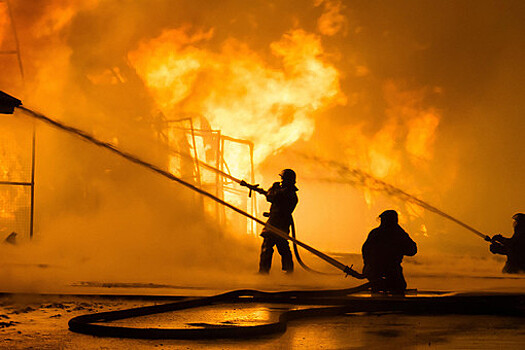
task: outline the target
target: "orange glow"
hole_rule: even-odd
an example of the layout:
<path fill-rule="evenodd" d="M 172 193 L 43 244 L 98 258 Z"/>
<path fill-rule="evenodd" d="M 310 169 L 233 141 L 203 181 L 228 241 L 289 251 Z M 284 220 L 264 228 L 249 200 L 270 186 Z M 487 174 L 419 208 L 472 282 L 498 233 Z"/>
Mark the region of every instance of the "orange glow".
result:
<path fill-rule="evenodd" d="M 3 49 L 2 45 L 3 45 L 5 38 L 7 30 L 7 26 L 9 25 L 9 18 L 7 8 L 4 4 L 0 4 L 0 49 Z"/>
<path fill-rule="evenodd" d="M 9 223 L 16 218 L 13 209 L 13 203 L 18 204 L 18 200 L 20 192 L 19 188 L 12 186 L 9 192 L 4 193 L 0 195 L 0 219 L 4 220 L 3 224 Z"/>
<path fill-rule="evenodd" d="M 426 282 L 430 273 L 419 264 L 429 251 L 491 256 L 487 245 L 441 214 L 449 214 L 487 234 L 512 234 L 511 215 L 524 211 L 525 188 L 519 178 L 525 171 L 524 159 L 523 46 L 524 27 L 518 1 L 476 3 L 475 10 L 469 2 L 379 1 L 312 0 L 306 1 L 144 1 L 87 0 L 9 1 L 19 46 L 18 51 L 5 1 L 0 1 L 0 48 L 12 53 L 0 56 L 0 90 L 21 99 L 26 107 L 93 136 L 172 174 L 264 220 L 263 214 L 271 205 L 259 193 L 248 198 L 248 189 L 196 163 L 194 157 L 235 177 L 268 189 L 284 167 L 296 170 L 299 202 L 294 214 L 298 239 L 326 253 L 358 253 L 382 210 L 397 209 L 401 225 L 421 247 L 420 254 L 406 263 Z M 141 282 L 215 289 L 253 286 L 265 279 L 254 276 L 261 242 L 259 224 L 248 226 L 245 217 L 149 170 L 38 121 L 22 112 L 0 117 L 0 180 L 31 182 L 31 134 L 35 126 L 34 242 L 4 249 L 17 254 L 17 260 L 5 254 L 0 267 L 0 283 L 7 292 L 24 285 L 31 292 L 77 292 L 70 282 L 90 281 Z M 31 187 L 0 186 L 0 240 L 16 230 L 21 240 L 29 239 Z M 283 281 L 282 288 L 292 285 L 279 276 L 278 260 L 266 290 Z M 304 251 L 304 260 L 327 272 L 331 268 Z M 12 270 L 12 266 L 28 263 L 46 264 L 49 268 Z M 307 281 L 324 284 L 325 279 L 300 273 L 291 278 Z M 254 168 L 250 161 L 250 144 L 254 144 Z M 192 293 L 201 294 L 204 289 L 187 289 Z"/>
<path fill-rule="evenodd" d="M 347 127 L 344 132 L 348 147 L 345 151 L 347 161 L 351 167 L 357 167 L 365 170 L 375 177 L 390 183 L 399 185 L 407 191 L 415 195 L 422 194 L 422 190 L 406 170 L 406 164 L 418 167 L 426 167 L 433 158 L 433 148 L 436 134 L 440 121 L 440 113 L 434 108 L 425 106 L 423 100 L 426 95 L 427 90 L 405 90 L 392 82 L 386 82 L 383 92 L 387 105 L 385 112 L 386 118 L 375 133 L 367 135 L 364 131 L 364 123 Z M 404 210 L 409 218 L 424 217 L 424 209 L 409 203 L 403 203 Z M 374 204 L 377 192 L 364 188 L 364 199 L 369 209 Z M 426 228 L 421 230 L 422 234 L 427 235 Z"/>
<path fill-rule="evenodd" d="M 31 34 L 36 38 L 47 37 L 59 32 L 68 26 L 75 15 L 77 15 L 81 10 L 88 9 L 95 7 L 101 0 L 66 0 L 64 1 L 52 1 L 45 4 L 47 7 L 47 11 L 44 11 L 42 17 L 39 18 L 37 22 L 32 23 Z"/>
<path fill-rule="evenodd" d="M 129 54 L 130 61 L 153 94 L 158 106 L 167 116 L 182 112 L 197 112 L 203 114 L 210 122 L 212 129 L 218 129 L 226 135 L 251 141 L 255 144 L 254 157 L 256 165 L 261 163 L 267 156 L 300 139 L 308 139 L 314 131 L 314 113 L 331 104 L 345 102 L 339 87 L 339 73 L 333 66 L 323 60 L 323 50 L 319 36 L 300 30 L 294 30 L 287 33 L 279 40 L 270 45 L 271 53 L 282 62 L 280 66 L 274 68 L 245 44 L 231 38 L 222 43 L 221 49 L 217 52 L 206 49 L 206 42 L 213 37 L 213 30 L 191 32 L 187 28 L 166 31 L 157 38 L 144 42 L 134 51 Z M 232 161 L 232 174 L 238 174 L 247 164 Z"/>
<path fill-rule="evenodd" d="M 439 124 L 439 116 L 433 109 L 428 111 L 423 111 L 418 118 L 408 120 L 409 129 L 406 141 L 406 148 L 409 153 L 415 156 L 429 161 L 432 157 L 432 146 L 434 141 L 435 131 Z"/>
<path fill-rule="evenodd" d="M 320 32 L 324 35 L 331 36 L 336 34 L 341 31 L 345 27 L 346 23 L 346 17 L 341 13 L 344 8 L 342 4 L 341 0 L 316 0 L 315 5 L 317 6 L 324 5 L 324 12 L 321 16 L 318 21 L 318 28 Z"/>
<path fill-rule="evenodd" d="M 39 37 L 47 36 L 60 30 L 69 23 L 78 10 L 73 4 L 72 6 L 57 7 L 52 11 L 48 11 L 45 16 L 41 18 L 39 22 L 35 25 L 34 30 L 34 36 Z"/>
<path fill-rule="evenodd" d="M 425 95 L 425 91 L 404 91 L 393 83 L 388 81 L 384 89 L 385 98 L 388 104 L 386 112 L 388 119 L 378 133 L 374 135 L 369 153 L 370 169 L 373 175 L 385 179 L 389 174 L 391 179 L 402 171 L 401 165 L 402 157 L 408 153 L 409 157 L 408 161 L 415 165 L 420 165 L 422 161 L 430 161 L 433 157 L 433 147 L 435 135 L 440 119 L 440 113 L 432 107 L 423 107 L 422 101 Z"/>

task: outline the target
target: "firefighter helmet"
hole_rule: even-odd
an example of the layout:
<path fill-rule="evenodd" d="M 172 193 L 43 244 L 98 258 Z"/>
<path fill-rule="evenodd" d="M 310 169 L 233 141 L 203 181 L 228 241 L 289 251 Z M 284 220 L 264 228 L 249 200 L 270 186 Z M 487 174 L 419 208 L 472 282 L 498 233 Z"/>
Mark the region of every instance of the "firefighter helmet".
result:
<path fill-rule="evenodd" d="M 525 224 L 525 214 L 521 213 L 516 213 L 518 214 L 513 215 L 514 223 L 513 221 L 513 226 L 516 230 L 516 227 L 520 226 L 521 229 L 517 230 L 523 232 L 523 227 Z"/>
<path fill-rule="evenodd" d="M 279 175 L 280 175 L 283 181 L 288 182 L 295 184 L 296 182 L 296 173 L 291 169 L 285 169 L 281 171 Z"/>
<path fill-rule="evenodd" d="M 394 210 L 387 210 L 383 212 L 378 216 L 383 224 L 394 223 L 398 224 L 398 213 Z"/>

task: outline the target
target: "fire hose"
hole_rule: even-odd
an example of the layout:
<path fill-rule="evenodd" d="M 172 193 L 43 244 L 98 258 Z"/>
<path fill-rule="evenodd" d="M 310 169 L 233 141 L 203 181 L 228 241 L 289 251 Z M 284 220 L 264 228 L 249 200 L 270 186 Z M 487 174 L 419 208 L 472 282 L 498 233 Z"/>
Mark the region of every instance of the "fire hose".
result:
<path fill-rule="evenodd" d="M 328 302 L 333 305 L 335 297 L 340 299 L 369 288 L 369 283 L 352 288 L 337 290 L 266 292 L 254 290 L 237 290 L 213 296 L 200 298 L 191 298 L 184 300 L 165 304 L 83 315 L 72 318 L 68 323 L 69 329 L 75 332 L 100 336 L 151 339 L 187 339 L 232 338 L 251 337 L 284 332 L 288 321 L 302 317 L 322 315 L 321 310 L 312 309 L 302 310 L 294 310 L 282 313 L 277 321 L 261 325 L 249 326 L 236 326 L 228 325 L 189 329 L 143 328 L 127 327 L 104 325 L 99 323 L 181 310 L 223 303 L 280 303 L 293 304 L 302 303 L 319 305 Z"/>
<path fill-rule="evenodd" d="M 284 231 L 269 224 L 257 218 L 243 210 L 204 190 L 196 186 L 153 164 L 143 160 L 134 155 L 119 149 L 111 143 L 105 142 L 98 139 L 84 131 L 55 120 L 23 106 L 21 101 L 3 93 L 9 108 L 5 110 L 0 110 L 0 113 L 13 113 L 15 107 L 27 115 L 61 130 L 74 135 L 90 143 L 110 151 L 115 154 L 131 162 L 146 168 L 156 173 L 180 184 L 204 196 L 209 198 L 222 205 L 264 226 L 274 234 L 280 237 L 291 241 L 295 244 L 307 250 L 343 272 L 346 276 L 350 275 L 357 278 L 362 279 L 362 275 L 348 266 L 310 246 L 290 236 Z M 240 183 L 243 181 L 228 175 L 233 180 Z"/>
<path fill-rule="evenodd" d="M 334 275 L 334 273 L 329 273 L 316 270 L 311 268 L 306 264 L 305 264 L 300 255 L 296 243 L 292 241 L 293 250 L 297 261 L 302 268 L 307 271 L 313 273 L 325 275 Z M 249 190 L 249 197 L 252 197 L 252 192 L 256 192 L 264 195 L 268 192 L 259 187 L 259 184 L 248 184 L 246 181 L 242 180 L 239 183 L 239 184 L 248 188 Z M 291 235 L 293 239 L 296 239 L 296 229 L 294 220 L 292 215 L 290 218 L 291 225 Z M 352 269 L 352 265 L 348 268 L 353 270 L 352 276 L 359 279 L 365 279 L 364 275 L 360 274 L 356 271 Z M 263 216 L 269 216 L 269 213 L 264 213 Z"/>
<path fill-rule="evenodd" d="M 108 337 L 148 339 L 194 339 L 247 338 L 285 332 L 289 321 L 301 318 L 335 316 L 356 313 L 375 313 L 392 312 L 408 314 L 429 315 L 457 314 L 472 315 L 499 315 L 519 317 L 525 317 L 525 297 L 521 295 L 504 294 L 482 295 L 457 294 L 408 297 L 388 297 L 370 298 L 351 295 L 369 289 L 369 283 L 352 288 L 337 290 L 266 292 L 254 290 L 238 290 L 204 298 L 191 298 L 171 303 L 77 316 L 68 321 L 69 330 L 79 333 Z M 250 326 L 242 326 L 227 324 L 187 323 L 196 328 L 145 328 L 107 325 L 107 323 L 113 321 L 218 304 L 263 303 L 305 305 L 316 305 L 313 307 L 286 311 L 280 314 L 276 322 Z"/>
<path fill-rule="evenodd" d="M 352 275 L 359 278 L 360 274 L 348 267 L 332 258 L 290 237 L 284 232 L 273 227 L 213 195 L 186 182 L 172 174 L 138 158 L 126 152 L 120 151 L 113 145 L 109 143 L 101 141 L 81 130 L 61 123 L 23 106 L 21 101 L 1 91 L 0 92 L 0 113 L 7 114 L 14 114 L 15 107 L 30 116 L 83 139 L 88 142 L 107 149 L 119 155 L 132 162 L 148 168 L 157 173 L 181 184 L 237 212 L 262 225 L 264 225 L 275 234 L 291 241 L 309 251 L 345 273 L 347 275 Z M 437 213 L 442 216 L 460 225 L 488 242 L 499 244 L 490 237 L 453 217 L 433 207 L 413 196 L 390 185 L 374 178 L 367 174 L 360 172 L 360 177 L 371 178 L 376 182 L 386 186 L 391 192 L 403 194 L 403 198 L 407 198 L 424 208 Z M 200 165 L 240 184 L 242 180 L 240 180 L 206 163 L 196 159 L 195 161 Z"/>
<path fill-rule="evenodd" d="M 338 273 L 332 273 L 320 271 L 314 269 L 308 266 L 302 259 L 299 253 L 299 251 L 297 247 L 297 244 L 293 243 L 292 242 L 294 254 L 299 265 L 305 270 L 312 273 L 324 275 L 335 275 Z M 295 223 L 292 216 L 291 227 L 291 234 L 293 238 L 296 238 L 296 230 Z M 361 277 L 356 274 L 355 275 L 354 277 L 361 279 Z M 362 277 L 363 277 L 364 280 L 364 274 Z M 349 267 L 352 268 L 352 266 Z"/>
<path fill-rule="evenodd" d="M 239 290 L 202 298 L 192 298 L 173 303 L 83 315 L 72 318 L 68 323 L 70 330 L 81 333 L 101 336 L 155 339 L 192 339 L 215 338 L 233 338 L 257 336 L 285 331 L 288 321 L 304 317 L 312 317 L 340 315 L 359 312 L 377 312 L 438 313 L 497 314 L 524 316 L 523 306 L 525 301 L 522 295 L 497 295 L 429 297 L 398 298 L 350 298 L 351 294 L 370 289 L 370 282 L 354 288 L 338 290 L 307 291 L 265 292 L 253 290 Z M 213 325 L 209 327 L 190 329 L 140 328 L 104 325 L 100 323 L 135 317 L 222 303 L 243 303 L 246 302 L 264 302 L 292 304 L 323 305 L 333 305 L 328 307 L 319 307 L 283 312 L 277 322 L 253 326 Z M 0 113 L 12 113 L 15 107 L 32 117 L 81 138 L 86 141 L 110 151 L 134 163 L 147 168 L 196 192 L 213 200 L 266 227 L 270 231 L 280 237 L 289 240 L 314 254 L 345 273 L 357 278 L 363 276 L 351 268 L 289 235 L 285 232 L 253 216 L 204 190 L 199 188 L 152 164 L 140 159 L 129 153 L 120 150 L 110 143 L 104 142 L 81 130 L 54 120 L 23 106 L 20 101 L 8 95 L 7 101 L 2 97 Z"/>

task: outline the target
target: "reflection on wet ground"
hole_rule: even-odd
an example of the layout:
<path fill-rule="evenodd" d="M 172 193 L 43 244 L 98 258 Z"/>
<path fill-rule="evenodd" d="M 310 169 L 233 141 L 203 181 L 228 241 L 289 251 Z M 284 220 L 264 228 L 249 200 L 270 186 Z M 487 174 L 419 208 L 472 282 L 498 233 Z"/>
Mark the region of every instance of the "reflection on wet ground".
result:
<path fill-rule="evenodd" d="M 339 349 L 363 348 L 382 349 L 421 349 L 430 347 L 448 349 L 522 349 L 525 342 L 525 323 L 522 318 L 497 316 L 433 315 L 407 315 L 391 313 L 355 314 L 334 317 L 302 319 L 290 322 L 286 333 L 250 339 L 227 339 L 194 341 L 184 340 L 145 340 L 96 337 L 70 332 L 66 325 L 70 318 L 87 313 L 108 311 L 169 302 L 173 299 L 144 299 L 129 297 L 71 296 L 4 295 L 0 297 L 0 349 L 98 349 L 102 348 L 119 349 L 179 348 L 202 349 L 244 349 L 253 347 L 259 349 Z M 239 304 L 235 303 L 202 307 L 181 312 L 172 312 L 113 322 L 124 326 L 143 327 L 179 328 L 206 327 L 217 325 L 254 325 L 274 320 L 284 311 L 310 306 L 303 306 L 280 304 Z"/>
<path fill-rule="evenodd" d="M 232 304 L 225 304 L 206 306 L 181 311 L 169 312 L 114 321 L 109 322 L 114 326 L 121 326 L 143 328 L 205 328 L 227 326 L 252 326 L 266 324 L 270 322 L 276 322 L 281 314 L 286 311 L 314 307 L 286 304 L 252 304 L 234 303 Z"/>

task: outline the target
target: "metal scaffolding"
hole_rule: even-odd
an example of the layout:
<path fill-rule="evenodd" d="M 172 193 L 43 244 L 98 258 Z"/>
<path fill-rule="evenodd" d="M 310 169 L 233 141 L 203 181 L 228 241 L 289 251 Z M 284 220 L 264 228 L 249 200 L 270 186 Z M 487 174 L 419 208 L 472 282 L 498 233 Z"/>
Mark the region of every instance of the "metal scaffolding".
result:
<path fill-rule="evenodd" d="M 234 176 L 244 175 L 246 180 L 251 183 L 255 182 L 253 155 L 254 146 L 252 142 L 223 135 L 220 130 L 214 130 L 210 128 L 200 126 L 198 129 L 194 127 L 194 119 L 203 120 L 203 115 L 184 113 L 177 115 L 178 119 L 165 120 L 165 127 L 160 138 L 167 140 L 170 151 L 170 170 L 183 178 L 223 199 L 227 197 L 252 215 L 257 213 L 257 204 L 255 196 L 247 197 L 246 192 L 236 183 L 217 172 L 211 171 L 210 166 L 224 173 Z M 220 224 L 228 224 L 238 230 L 251 234 L 256 234 L 256 224 L 250 220 L 235 218 L 230 221 L 224 207 L 212 202 L 213 208 L 206 208 L 215 215 Z M 249 163 L 248 169 L 244 169 L 244 174 L 232 174 L 232 164 L 239 160 L 229 154 L 228 148 L 237 148 L 236 157 L 240 156 Z"/>
<path fill-rule="evenodd" d="M 11 40 L 2 40 L 8 44 L 0 46 L 0 57 L 15 57 L 17 68 L 19 72 L 19 78 L 23 91 L 25 88 L 25 76 L 21 57 L 20 46 L 18 35 L 11 6 L 9 0 L 0 0 L 0 12 L 7 16 L 9 19 L 11 34 Z M 21 187 L 30 189 L 30 196 L 29 233 L 29 237 L 32 238 L 34 234 L 34 206 L 35 184 L 35 150 L 36 138 L 34 125 L 31 132 L 31 140 L 29 141 L 31 145 L 31 157 L 30 178 L 21 180 L 14 181 L 8 176 L 0 179 L 0 185 L 5 186 L 13 186 L 17 188 Z M 12 145 L 6 145 L 7 149 L 11 152 L 15 153 L 17 150 L 13 149 Z M 7 77 L 11 85 L 15 77 Z M 21 225 L 15 225 L 19 231 L 21 229 Z M 9 45 L 10 44 L 14 47 L 3 47 Z M 7 35 L 5 37 L 1 39 L 7 39 Z M 24 147 L 20 147 L 19 151 Z"/>
<path fill-rule="evenodd" d="M 16 57 L 18 63 L 18 67 L 20 75 L 22 82 L 24 82 L 24 71 L 22 62 L 21 58 L 20 47 L 16 28 L 12 11 L 9 0 L 0 0 L 0 6 L 3 4 L 4 9 L 0 11 L 6 12 L 9 18 L 9 21 L 11 25 L 12 37 L 14 41 L 14 49 L 0 49 L 0 55 L 12 55 Z"/>

